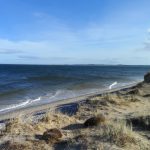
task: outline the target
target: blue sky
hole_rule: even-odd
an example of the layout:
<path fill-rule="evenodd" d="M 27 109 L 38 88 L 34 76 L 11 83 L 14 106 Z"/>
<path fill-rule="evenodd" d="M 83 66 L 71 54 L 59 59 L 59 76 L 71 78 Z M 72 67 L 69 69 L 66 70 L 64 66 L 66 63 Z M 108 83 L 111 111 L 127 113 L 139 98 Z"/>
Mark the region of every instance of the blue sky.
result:
<path fill-rule="evenodd" d="M 150 65 L 150 1 L 148 0 L 0 0 L 0 63 L 29 64 L 128 64 L 135 65 L 133 64 Z"/>

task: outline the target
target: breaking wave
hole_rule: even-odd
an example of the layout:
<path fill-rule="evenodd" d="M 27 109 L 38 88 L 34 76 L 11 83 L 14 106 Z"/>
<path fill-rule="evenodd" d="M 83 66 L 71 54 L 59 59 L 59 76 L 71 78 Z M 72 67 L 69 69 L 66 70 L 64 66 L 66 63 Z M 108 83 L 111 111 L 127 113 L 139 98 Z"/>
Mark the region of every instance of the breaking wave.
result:
<path fill-rule="evenodd" d="M 24 102 L 17 104 L 11 105 L 5 108 L 1 109 L 0 108 L 0 112 L 5 112 L 13 109 L 25 107 L 25 106 L 30 104 L 34 102 L 40 101 L 41 99 L 41 97 L 36 98 L 38 99 L 31 100 L 29 99 Z"/>
<path fill-rule="evenodd" d="M 112 83 L 109 87 L 109 89 L 113 89 L 111 88 L 119 83 L 116 82 Z"/>

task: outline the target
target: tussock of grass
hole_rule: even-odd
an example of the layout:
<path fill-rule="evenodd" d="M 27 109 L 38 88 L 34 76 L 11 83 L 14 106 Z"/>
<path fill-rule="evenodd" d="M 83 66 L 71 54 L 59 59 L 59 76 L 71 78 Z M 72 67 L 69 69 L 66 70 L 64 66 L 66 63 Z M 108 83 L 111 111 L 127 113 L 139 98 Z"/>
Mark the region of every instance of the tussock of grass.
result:
<path fill-rule="evenodd" d="M 108 146 L 109 145 L 115 145 L 121 148 L 122 148 L 126 149 L 129 145 L 135 147 L 138 149 L 148 150 L 150 145 L 150 144 L 147 140 L 143 138 L 139 135 L 132 131 L 132 128 L 127 127 L 125 123 L 123 122 L 115 122 L 109 121 L 111 122 L 107 122 L 107 124 L 94 128 L 90 128 L 82 130 L 80 130 L 80 134 L 78 131 L 77 133 L 78 135 L 74 134 L 77 136 L 68 142 L 69 147 L 75 147 L 75 145 L 78 146 L 88 147 L 93 147 L 98 148 L 99 143 L 103 143 L 103 147 L 101 144 L 101 149 Z M 107 142 L 107 146 L 105 145 Z"/>
<path fill-rule="evenodd" d="M 48 129 L 51 128 L 60 128 L 60 126 L 67 126 L 69 124 L 77 122 L 75 121 L 77 120 L 73 117 L 70 117 L 66 115 L 62 114 L 58 112 L 53 112 L 55 113 L 50 112 L 48 114 L 47 112 L 36 126 L 35 124 L 35 128 L 39 129 L 42 128 Z"/>
<path fill-rule="evenodd" d="M 133 134 L 132 130 L 129 128 L 123 123 L 118 123 L 120 122 L 115 123 L 113 122 L 109 122 L 103 129 L 103 131 L 101 131 L 101 136 L 103 136 L 110 142 L 115 144 L 120 147 L 122 147 L 127 146 L 125 145 L 129 143 L 136 144 L 136 139 Z"/>
<path fill-rule="evenodd" d="M 22 135 L 32 133 L 34 134 L 34 130 L 32 124 L 30 124 L 22 122 L 22 121 L 21 117 L 17 117 L 19 118 L 15 118 L 7 123 L 6 125 L 6 129 L 4 131 L 5 134 L 10 133 L 8 134 L 15 135 Z"/>
<path fill-rule="evenodd" d="M 147 140 L 143 138 L 139 135 L 134 132 L 131 127 L 126 126 L 126 123 L 124 122 L 110 122 L 105 126 L 103 127 L 105 128 L 100 128 L 100 136 L 104 138 L 105 139 L 107 139 L 107 141 L 116 145 L 120 147 L 125 147 L 129 145 L 135 145 L 139 147 L 140 149 L 141 147 L 141 146 L 146 149 L 148 149 L 150 145 L 148 141 L 149 140 Z"/>
<path fill-rule="evenodd" d="M 109 106 L 109 104 L 120 105 L 128 105 L 128 102 L 126 101 L 118 95 L 116 94 L 103 94 L 102 96 L 98 96 L 94 97 L 89 100 L 90 102 L 88 103 L 93 104 L 97 104 L 107 106 Z"/>
<path fill-rule="evenodd" d="M 119 105 L 123 105 L 128 106 L 129 104 L 129 102 L 135 102 L 139 101 L 134 95 L 130 95 L 122 96 L 118 94 L 114 93 L 110 93 L 112 94 L 104 94 L 100 96 L 96 96 L 89 99 L 88 102 L 91 104 L 95 104 L 95 105 L 97 104 L 107 106 L 110 104 Z"/>
<path fill-rule="evenodd" d="M 31 122 L 29 122 L 27 123 L 22 121 L 21 117 L 16 118 L 10 121 L 6 124 L 6 128 L 3 132 L 6 134 L 17 135 L 26 135 L 43 134 L 47 129 L 54 128 L 58 128 L 63 125 L 63 126 L 67 126 L 69 124 L 77 122 L 75 121 L 77 120 L 73 117 L 70 117 L 57 112 L 48 112 L 50 113 L 46 113 L 39 122 L 35 124 Z"/>

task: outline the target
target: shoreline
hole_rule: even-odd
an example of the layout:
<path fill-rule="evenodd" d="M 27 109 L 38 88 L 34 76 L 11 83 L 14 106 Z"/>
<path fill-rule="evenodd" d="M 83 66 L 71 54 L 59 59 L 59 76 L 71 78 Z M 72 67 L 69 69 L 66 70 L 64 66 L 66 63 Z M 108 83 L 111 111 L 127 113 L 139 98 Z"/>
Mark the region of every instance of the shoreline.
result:
<path fill-rule="evenodd" d="M 1 113 L 0 114 L 0 122 L 4 122 L 3 121 L 11 119 L 17 117 L 21 115 L 23 115 L 23 116 L 28 114 L 33 115 L 34 115 L 41 112 L 53 111 L 58 107 L 61 105 L 72 103 L 75 103 L 86 100 L 89 97 L 100 95 L 102 94 L 116 92 L 121 90 L 125 90 L 129 88 L 131 88 L 135 86 L 140 83 L 142 83 L 142 81 L 137 81 L 139 82 L 129 84 L 124 86 L 104 90 L 92 93 L 89 93 L 84 95 L 78 96 L 71 98 L 63 99 L 55 101 L 50 102 L 45 104 L 30 106 L 17 109 L 12 111 Z"/>
<path fill-rule="evenodd" d="M 149 132 L 150 126 L 150 112 L 149 114 L 150 106 L 150 80 L 145 80 L 145 77 L 144 82 L 140 82 L 120 87 L 114 88 L 110 90 L 108 89 L 100 92 L 94 93 L 89 93 L 83 96 L 79 96 L 75 98 L 52 102 L 48 104 L 32 107 L 30 107 L 14 111 L 15 112 L 3 115 L 3 119 L 0 123 L 0 149 L 6 148 L 7 149 L 18 150 L 23 149 L 28 150 L 35 149 L 39 150 L 44 149 L 53 149 L 55 150 L 64 149 L 68 150 L 73 149 L 102 149 L 100 148 L 109 149 L 127 150 L 131 149 L 135 150 L 138 149 L 149 150 L 150 144 L 150 136 Z M 59 134 L 60 136 L 56 136 Z"/>

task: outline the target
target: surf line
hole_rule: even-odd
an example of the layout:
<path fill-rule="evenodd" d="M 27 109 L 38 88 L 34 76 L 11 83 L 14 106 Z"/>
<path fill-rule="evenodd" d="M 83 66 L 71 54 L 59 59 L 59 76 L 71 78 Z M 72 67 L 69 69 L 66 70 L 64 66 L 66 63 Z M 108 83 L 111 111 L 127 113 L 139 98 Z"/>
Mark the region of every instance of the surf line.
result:
<path fill-rule="evenodd" d="M 19 108 L 21 108 L 32 103 L 36 102 L 41 100 L 41 97 L 38 98 L 33 100 L 31 100 L 29 99 L 24 102 L 17 104 L 11 105 L 5 108 L 1 109 L 0 108 L 0 112 L 2 112 L 14 109 Z"/>
<path fill-rule="evenodd" d="M 109 89 L 112 89 L 113 86 L 117 85 L 117 82 L 112 83 L 109 87 Z"/>

